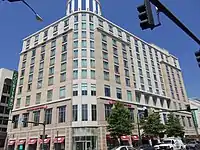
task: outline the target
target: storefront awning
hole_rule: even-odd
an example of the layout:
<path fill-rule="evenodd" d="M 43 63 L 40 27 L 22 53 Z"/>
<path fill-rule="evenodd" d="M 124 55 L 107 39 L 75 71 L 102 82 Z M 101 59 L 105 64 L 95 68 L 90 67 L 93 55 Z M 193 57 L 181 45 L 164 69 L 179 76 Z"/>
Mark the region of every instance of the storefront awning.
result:
<path fill-rule="evenodd" d="M 9 140 L 8 143 L 9 147 L 10 146 L 15 144 L 15 140 Z"/>
<path fill-rule="evenodd" d="M 27 141 L 25 139 L 21 139 L 17 141 L 17 145 L 22 145 Z"/>
<path fill-rule="evenodd" d="M 65 137 L 59 137 L 54 139 L 54 143 L 63 143 L 65 139 Z"/>
<path fill-rule="evenodd" d="M 34 145 L 37 141 L 37 139 L 29 139 L 28 144 L 30 145 Z"/>
<path fill-rule="evenodd" d="M 121 140 L 123 141 L 127 141 L 128 140 L 129 141 L 130 140 L 129 136 L 121 136 Z"/>
<path fill-rule="evenodd" d="M 50 138 L 46 138 L 48 139 L 44 139 L 44 144 L 48 144 L 50 142 Z M 43 140 L 41 139 L 39 139 L 39 144 L 42 144 Z"/>
<path fill-rule="evenodd" d="M 132 135 L 131 137 L 133 141 L 135 141 L 139 140 L 139 137 L 136 135 Z"/>

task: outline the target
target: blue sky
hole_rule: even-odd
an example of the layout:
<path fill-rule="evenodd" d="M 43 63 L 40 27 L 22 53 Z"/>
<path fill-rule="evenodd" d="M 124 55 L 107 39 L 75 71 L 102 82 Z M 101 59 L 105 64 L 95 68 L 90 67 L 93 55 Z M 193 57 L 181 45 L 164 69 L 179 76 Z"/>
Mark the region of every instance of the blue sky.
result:
<path fill-rule="evenodd" d="M 100 0 L 102 7 L 103 16 L 108 19 L 146 41 L 157 45 L 168 50 L 172 54 L 179 58 L 183 73 L 186 89 L 189 97 L 200 97 L 200 68 L 198 68 L 194 53 L 200 47 L 180 29 L 162 14 L 161 15 L 162 26 L 152 30 L 142 31 L 139 26 L 138 14 L 136 8 L 139 5 L 143 3 L 143 0 Z M 0 1 L 0 48 L 1 52 L 0 59 L 0 68 L 17 69 L 18 66 L 19 56 L 22 46 L 22 39 L 32 33 L 59 19 L 65 15 L 66 4 L 66 0 L 26 0 L 43 18 L 44 22 L 41 23 L 36 21 L 33 14 L 26 6 L 21 3 L 10 3 L 5 0 L 4 2 Z M 160 1 L 167 6 L 175 15 L 197 35 L 200 37 L 200 32 L 199 28 L 200 22 L 199 16 L 200 12 L 200 0 L 162 0 Z"/>

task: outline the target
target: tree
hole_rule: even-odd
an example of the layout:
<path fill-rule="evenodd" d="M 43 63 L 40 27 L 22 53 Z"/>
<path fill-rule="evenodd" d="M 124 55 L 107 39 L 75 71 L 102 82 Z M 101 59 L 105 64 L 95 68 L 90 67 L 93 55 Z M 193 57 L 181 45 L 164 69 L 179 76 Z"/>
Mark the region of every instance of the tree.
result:
<path fill-rule="evenodd" d="M 145 118 L 141 119 L 140 123 L 141 127 L 141 129 L 143 129 L 144 134 L 147 135 L 157 137 L 163 133 L 165 129 L 165 127 L 163 123 L 162 125 L 160 118 L 160 114 L 158 113 L 151 113 L 153 114 L 149 114 L 149 116 Z"/>
<path fill-rule="evenodd" d="M 165 127 L 166 125 L 166 133 L 168 137 L 173 137 L 171 136 L 178 137 L 183 137 L 184 133 L 184 128 L 185 127 L 181 126 L 179 119 L 176 117 L 171 113 L 168 115 L 168 117 Z"/>
<path fill-rule="evenodd" d="M 113 108 L 112 109 L 111 115 L 108 118 L 108 124 L 107 128 L 110 133 L 111 137 L 115 138 L 120 139 L 121 136 L 126 135 L 131 135 L 134 127 L 132 123 L 133 123 L 130 116 L 130 112 L 122 103 L 118 102 L 116 103 L 115 103 Z M 122 142 L 118 143 L 121 144 L 121 143 Z"/>

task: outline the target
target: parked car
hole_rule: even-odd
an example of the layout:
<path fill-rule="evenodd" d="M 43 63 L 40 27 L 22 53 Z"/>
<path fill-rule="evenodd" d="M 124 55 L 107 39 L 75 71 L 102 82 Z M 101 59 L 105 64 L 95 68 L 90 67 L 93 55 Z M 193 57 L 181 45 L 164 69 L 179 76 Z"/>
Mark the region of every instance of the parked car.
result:
<path fill-rule="evenodd" d="M 200 150 L 200 143 L 197 141 L 190 141 L 186 146 L 186 150 Z"/>
<path fill-rule="evenodd" d="M 154 150 L 156 149 L 152 146 L 148 144 L 145 144 L 140 146 L 139 145 L 138 150 Z"/>
<path fill-rule="evenodd" d="M 130 146 L 118 146 L 120 147 L 116 147 L 111 150 L 136 150 L 136 149 Z"/>

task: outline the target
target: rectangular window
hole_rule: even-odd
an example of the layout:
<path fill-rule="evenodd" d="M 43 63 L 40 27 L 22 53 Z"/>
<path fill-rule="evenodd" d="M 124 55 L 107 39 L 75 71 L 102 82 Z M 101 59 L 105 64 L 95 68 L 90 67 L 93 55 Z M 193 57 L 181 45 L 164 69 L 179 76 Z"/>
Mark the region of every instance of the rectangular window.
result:
<path fill-rule="evenodd" d="M 91 96 L 96 96 L 96 85 L 95 84 L 91 84 Z"/>
<path fill-rule="evenodd" d="M 94 50 L 90 50 L 90 58 L 95 58 L 95 54 Z"/>
<path fill-rule="evenodd" d="M 128 91 L 127 89 L 127 101 L 132 101 L 133 99 L 132 100 L 132 95 L 131 91 Z"/>
<path fill-rule="evenodd" d="M 55 61 L 55 58 L 51 58 L 50 61 L 50 66 L 54 65 Z"/>
<path fill-rule="evenodd" d="M 105 107 L 104 111 L 105 109 L 105 120 L 107 120 L 111 113 L 112 109 L 112 105 L 109 104 L 105 104 L 104 107 Z"/>
<path fill-rule="evenodd" d="M 82 48 L 86 48 L 87 46 L 87 41 L 86 40 L 82 40 Z"/>
<path fill-rule="evenodd" d="M 73 69 L 77 69 L 78 67 L 78 60 L 73 60 Z"/>
<path fill-rule="evenodd" d="M 95 60 L 90 60 L 90 66 L 91 68 L 95 68 Z"/>
<path fill-rule="evenodd" d="M 90 22 L 90 30 L 93 31 L 94 29 L 94 24 L 91 24 Z"/>
<path fill-rule="evenodd" d="M 82 104 L 82 121 L 88 121 L 88 109 L 87 104 Z"/>
<path fill-rule="evenodd" d="M 20 77 L 23 77 L 25 73 L 25 70 L 21 70 L 21 74 Z"/>
<path fill-rule="evenodd" d="M 73 73 L 73 79 L 78 79 L 78 70 L 74 70 Z"/>
<path fill-rule="evenodd" d="M 74 50 L 73 54 L 73 58 L 78 58 L 78 50 Z"/>
<path fill-rule="evenodd" d="M 39 66 L 39 70 L 42 70 L 44 67 L 44 62 L 41 62 Z"/>
<path fill-rule="evenodd" d="M 54 77 L 49 77 L 48 82 L 49 87 L 51 85 L 53 85 L 53 81 Z"/>
<path fill-rule="evenodd" d="M 62 82 L 66 81 L 66 72 L 62 73 L 60 75 L 60 82 Z"/>
<path fill-rule="evenodd" d="M 51 43 L 51 48 L 55 48 L 56 46 L 56 40 L 53 40 Z"/>
<path fill-rule="evenodd" d="M 78 84 L 74 84 L 73 87 L 73 96 L 78 96 Z"/>
<path fill-rule="evenodd" d="M 73 116 L 72 120 L 73 118 L 73 121 L 77 121 L 78 119 L 78 105 L 73 105 L 72 108 L 72 112 Z"/>
<path fill-rule="evenodd" d="M 82 31 L 82 38 L 86 38 L 86 31 Z"/>
<path fill-rule="evenodd" d="M 61 60 L 62 62 L 67 60 L 67 53 L 63 53 L 61 56 Z"/>
<path fill-rule="evenodd" d="M 66 106 L 60 106 L 62 107 L 58 107 L 59 115 L 58 113 L 59 118 L 58 119 L 58 123 L 62 123 L 65 122 L 66 114 Z"/>
<path fill-rule="evenodd" d="M 130 114 L 130 118 L 133 123 L 134 121 L 134 108 L 129 108 Z"/>
<path fill-rule="evenodd" d="M 94 40 L 94 33 L 92 32 L 90 32 L 90 39 Z"/>
<path fill-rule="evenodd" d="M 21 103 L 21 98 L 18 98 L 16 104 L 16 108 L 19 108 Z"/>
<path fill-rule="evenodd" d="M 52 120 L 52 109 L 47 109 L 45 112 L 45 123 L 47 124 L 51 124 Z"/>
<path fill-rule="evenodd" d="M 13 123 L 13 129 L 19 128 L 18 127 L 18 125 L 19 115 L 14 115 L 12 120 L 16 121 Z"/>
<path fill-rule="evenodd" d="M 82 79 L 86 79 L 87 77 L 87 70 L 86 69 L 82 69 L 81 71 L 81 75 Z"/>
<path fill-rule="evenodd" d="M 47 93 L 47 101 L 51 101 L 53 96 L 53 90 L 48 90 Z"/>
<path fill-rule="evenodd" d="M 110 97 L 111 96 L 111 92 L 110 87 L 109 85 L 104 85 L 104 92 L 106 97 Z"/>
<path fill-rule="evenodd" d="M 59 97 L 61 98 L 65 98 L 66 96 L 66 88 L 64 87 L 60 87 L 60 92 Z"/>
<path fill-rule="evenodd" d="M 82 30 L 86 30 L 86 23 L 82 23 Z"/>
<path fill-rule="evenodd" d="M 62 47 L 62 52 L 66 52 L 67 50 L 67 44 L 64 44 Z"/>
<path fill-rule="evenodd" d="M 66 71 L 66 64 L 67 66 L 66 62 L 64 63 L 62 63 L 61 66 L 61 72 Z"/>
<path fill-rule="evenodd" d="M 74 48 L 78 48 L 78 41 L 74 41 Z"/>
<path fill-rule="evenodd" d="M 97 110 L 96 105 L 91 105 L 92 107 L 92 121 L 96 121 L 97 119 Z"/>
<path fill-rule="evenodd" d="M 38 126 L 40 124 L 38 124 L 40 121 L 40 111 L 34 111 L 33 114 L 33 121 L 36 122 L 32 125 L 34 126 Z"/>
<path fill-rule="evenodd" d="M 87 57 L 87 49 L 82 49 L 81 52 L 81 56 L 83 57 Z"/>
<path fill-rule="evenodd" d="M 32 74 L 34 71 L 34 66 L 31 66 L 30 69 L 29 74 Z"/>
<path fill-rule="evenodd" d="M 104 61 L 103 62 L 103 66 L 105 70 L 109 70 L 109 67 L 108 62 Z"/>
<path fill-rule="evenodd" d="M 87 83 L 82 83 L 81 85 L 82 95 L 87 95 Z"/>
<path fill-rule="evenodd" d="M 41 98 L 41 93 L 37 93 L 36 96 L 36 102 L 34 103 L 39 104 L 40 104 Z"/>
<path fill-rule="evenodd" d="M 78 32 L 74 32 L 73 38 L 74 40 L 78 39 Z"/>
<path fill-rule="evenodd" d="M 116 88 L 116 95 L 118 99 L 122 99 L 122 92 L 120 88 Z"/>
<path fill-rule="evenodd" d="M 74 31 L 78 30 L 78 24 L 76 24 L 78 23 L 74 24 Z"/>
<path fill-rule="evenodd" d="M 24 113 L 23 116 L 23 121 L 24 119 L 23 126 L 24 127 L 28 127 L 28 125 L 27 121 L 29 121 L 29 113 Z"/>
<path fill-rule="evenodd" d="M 43 88 L 42 87 L 42 80 L 38 80 L 37 85 L 37 89 Z"/>
<path fill-rule="evenodd" d="M 90 48 L 94 49 L 94 41 L 90 41 Z"/>
<path fill-rule="evenodd" d="M 50 67 L 52 68 L 49 68 L 49 75 L 53 75 L 54 73 L 54 67 Z"/>
<path fill-rule="evenodd" d="M 104 72 L 104 80 L 110 81 L 109 80 L 109 72 L 105 71 Z"/>
<path fill-rule="evenodd" d="M 29 79 L 28 82 L 32 82 L 33 78 L 33 75 L 29 75 Z"/>
<path fill-rule="evenodd" d="M 191 118 L 192 117 L 187 117 L 188 121 L 189 128 L 190 127 L 192 127 Z"/>
<path fill-rule="evenodd" d="M 90 73 L 91 79 L 95 79 L 96 77 L 95 70 L 91 70 Z"/>
<path fill-rule="evenodd" d="M 66 43 L 67 41 L 67 35 L 63 35 L 63 38 L 62 43 Z"/>
<path fill-rule="evenodd" d="M 25 106 L 29 106 L 30 104 L 30 99 L 31 97 L 30 96 L 26 96 L 26 99 Z"/>
<path fill-rule="evenodd" d="M 81 64 L 82 62 L 82 68 L 87 68 L 87 59 L 82 59 Z"/>

